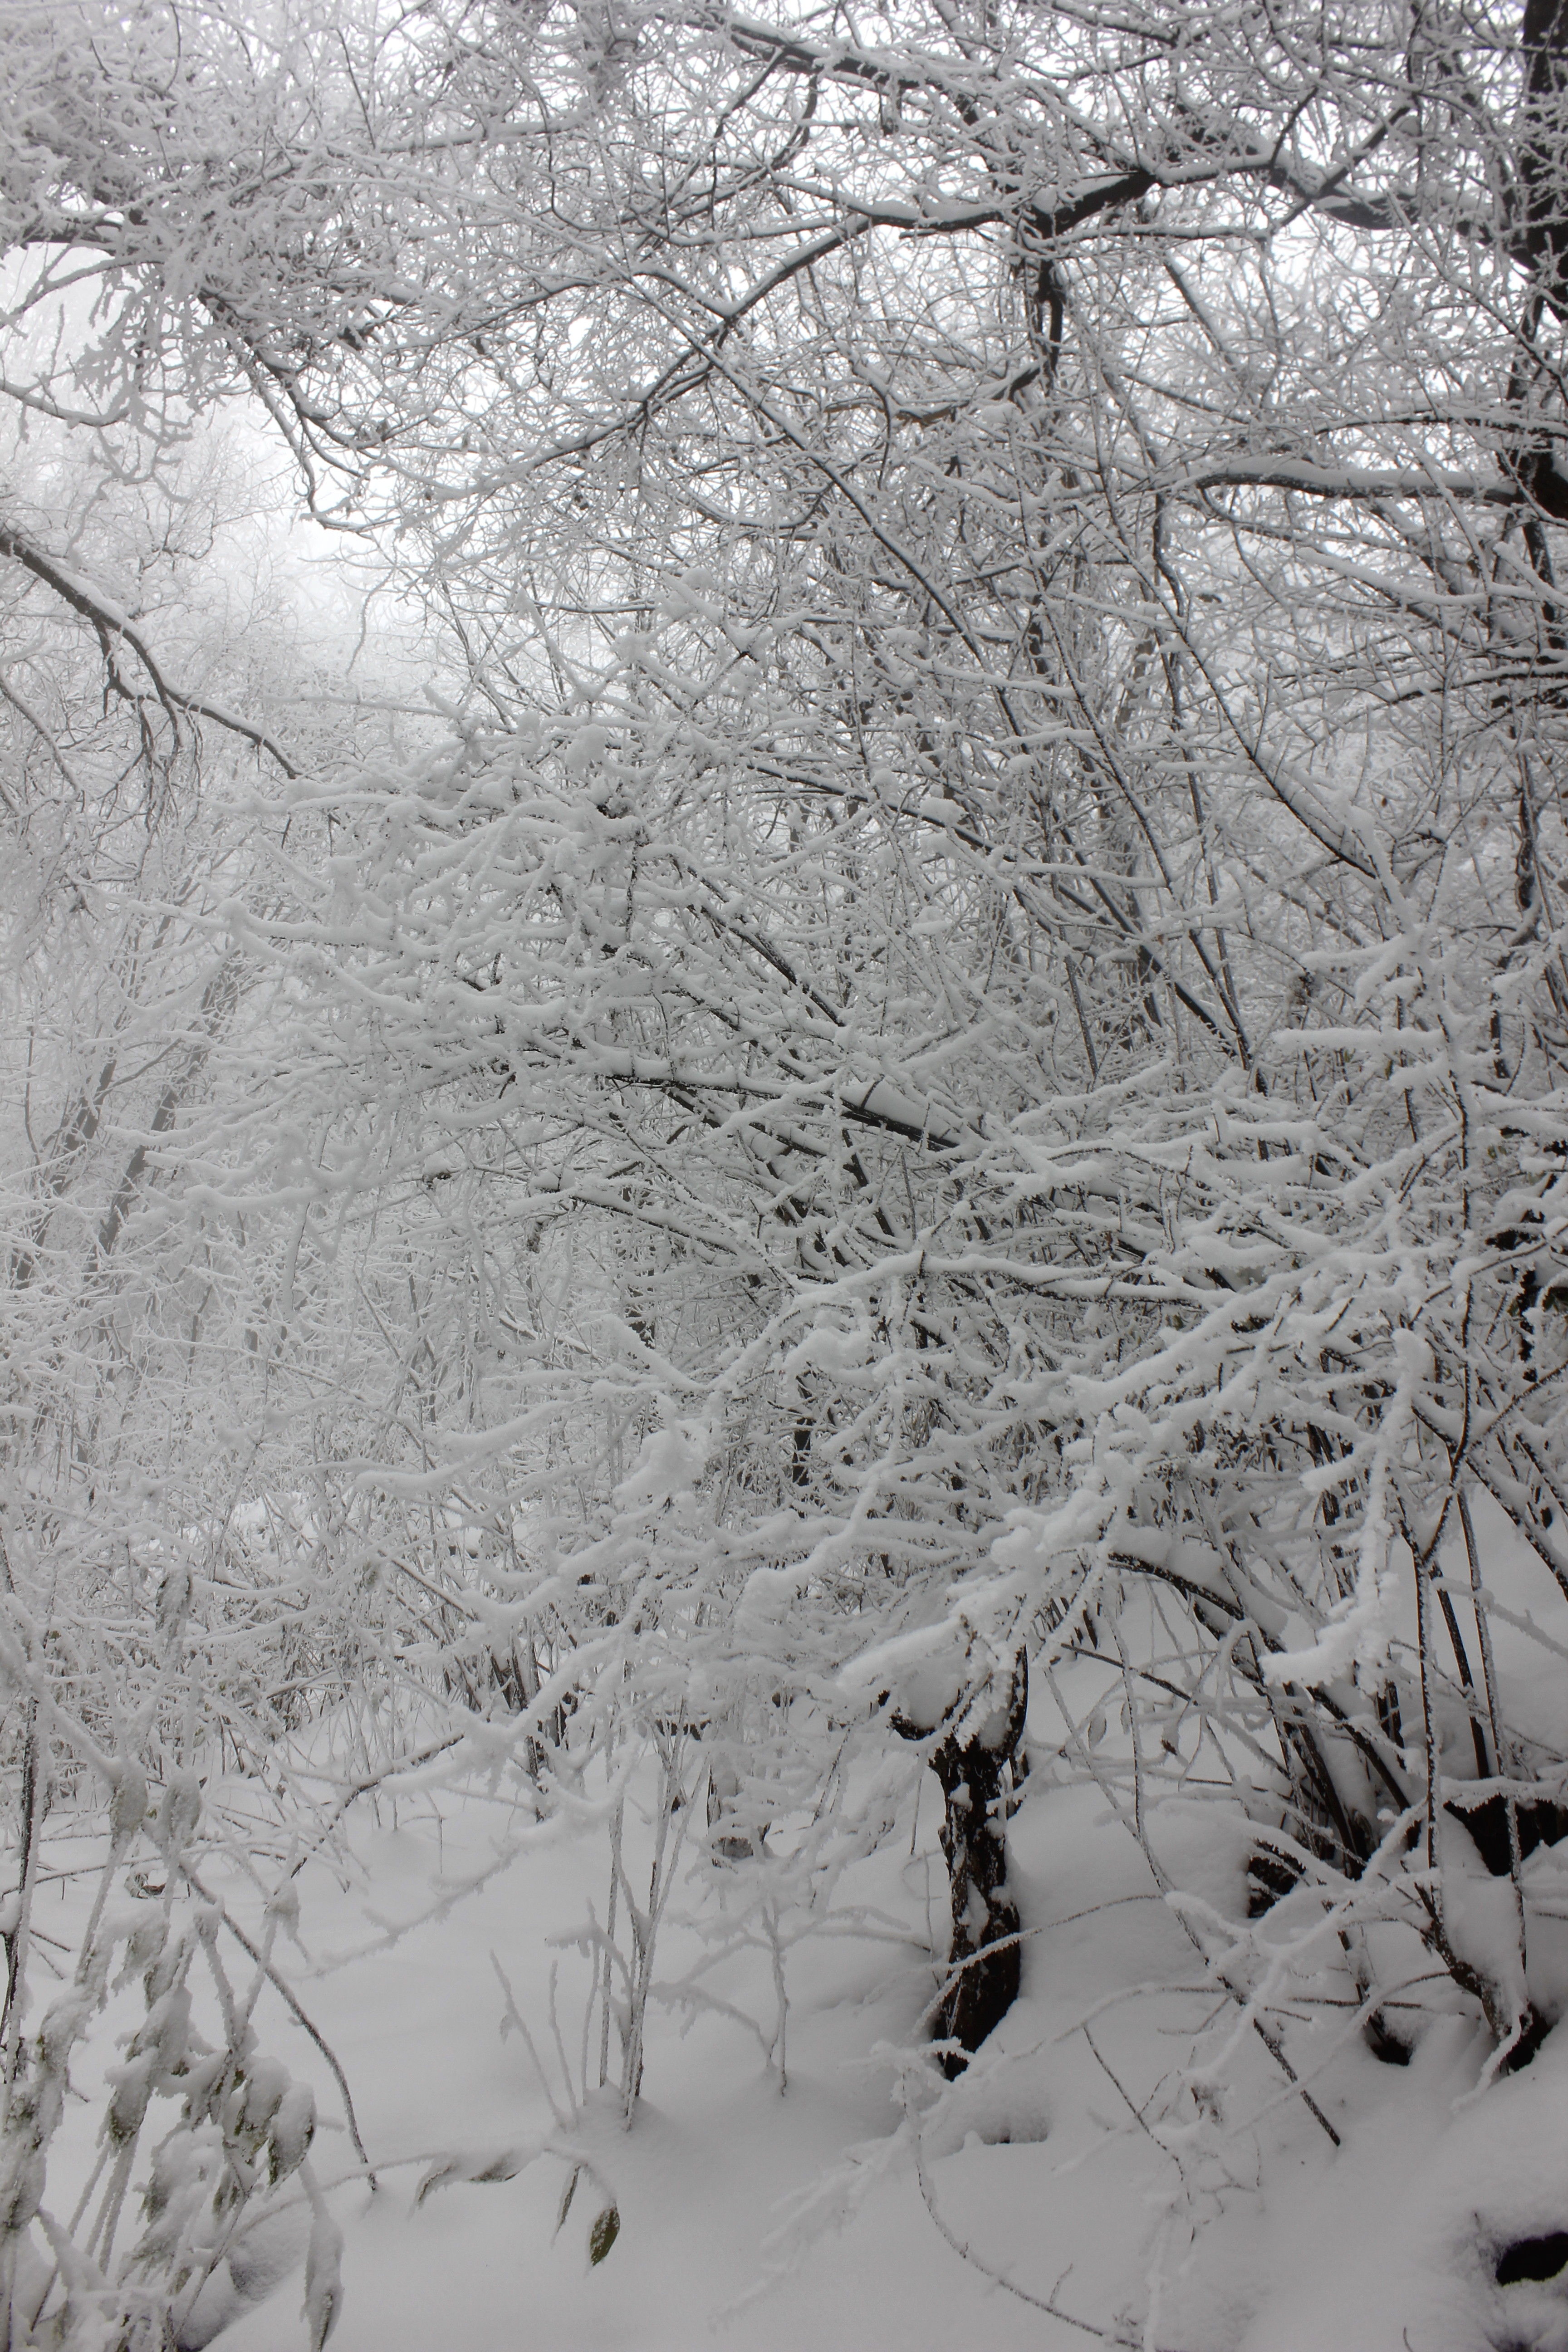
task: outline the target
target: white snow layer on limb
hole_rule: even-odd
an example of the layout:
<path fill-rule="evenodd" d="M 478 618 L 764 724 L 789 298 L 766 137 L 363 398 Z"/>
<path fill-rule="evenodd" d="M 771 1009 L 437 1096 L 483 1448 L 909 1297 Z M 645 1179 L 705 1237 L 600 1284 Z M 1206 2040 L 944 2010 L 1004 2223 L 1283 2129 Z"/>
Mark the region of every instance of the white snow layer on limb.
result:
<path fill-rule="evenodd" d="M 900 1715 L 921 1730 L 933 1730 L 952 1714 L 974 1677 L 969 1656 L 953 1620 L 944 1619 L 937 1623 L 900 1634 L 859 1654 L 845 1665 L 838 1679 L 848 1689 L 891 1693 Z"/>
<path fill-rule="evenodd" d="M 1053 1654 L 1071 1643 L 1117 1555 L 1170 1571 L 1235 1608 L 1238 1597 L 1214 1547 L 1136 1520 L 1126 1464 L 1112 1455 L 1052 1509 L 1015 1509 L 991 1547 L 990 1558 L 998 1573 L 980 1573 L 953 1591 L 963 1621 L 996 1645 L 1013 1627 L 1054 1601 L 1064 1612 L 1050 1634 Z"/>
<path fill-rule="evenodd" d="M 945 1727 L 945 1736 L 996 1751 L 1008 1740 L 1017 1667 L 1017 1645 L 999 1645 L 986 1639 L 961 1614 L 881 1642 L 847 1664 L 837 1677 L 844 1687 L 889 1696 L 905 1736 L 934 1733 Z"/>
<path fill-rule="evenodd" d="M 1413 1423 L 1415 1394 L 1432 1381 L 1433 1360 L 1429 1345 L 1414 1331 L 1399 1328 L 1392 1335 L 1399 1375 L 1369 1448 L 1364 1513 L 1357 1548 L 1354 1590 L 1333 1606 L 1316 1640 L 1302 1650 L 1277 1653 L 1261 1661 L 1264 1677 L 1276 1687 L 1290 1682 L 1315 1689 L 1357 1667 L 1364 1676 L 1381 1679 L 1386 1668 L 1399 1577 L 1391 1551 L 1397 1530 L 1390 1519 L 1390 1473 L 1401 1456 Z M 1353 1454 L 1302 1476 L 1307 1490 L 1340 1483 Z"/>
<path fill-rule="evenodd" d="M 848 1689 L 890 1691 L 906 1719 L 931 1730 L 985 1675 L 1011 1660 L 1018 1647 L 1018 1630 L 1050 1599 L 1074 1598 L 1065 1627 L 1075 1627 L 1099 1580 L 1098 1571 L 1125 1535 L 1169 1542 L 1158 1530 L 1116 1528 L 1113 1540 L 1107 1523 L 1114 1518 L 1118 1503 L 1106 1490 L 1085 1485 L 1052 1511 L 1020 1510 L 1008 1514 L 1005 1531 L 993 1541 L 990 1556 L 1001 1573 L 977 1572 L 949 1586 L 946 1615 L 876 1644 L 845 1664 L 838 1679 Z M 1058 1626 L 1055 1640 L 1071 1639 L 1070 1632 Z M 974 1659 L 977 1648 L 987 1663 L 983 1669 Z"/>
<path fill-rule="evenodd" d="M 689 1424 L 667 1425 L 647 1434 L 637 1463 L 626 1479 L 615 1489 L 614 1499 L 619 1511 L 655 1513 L 681 1496 L 689 1496 L 702 1476 L 706 1465 L 706 1441 L 701 1432 Z"/>

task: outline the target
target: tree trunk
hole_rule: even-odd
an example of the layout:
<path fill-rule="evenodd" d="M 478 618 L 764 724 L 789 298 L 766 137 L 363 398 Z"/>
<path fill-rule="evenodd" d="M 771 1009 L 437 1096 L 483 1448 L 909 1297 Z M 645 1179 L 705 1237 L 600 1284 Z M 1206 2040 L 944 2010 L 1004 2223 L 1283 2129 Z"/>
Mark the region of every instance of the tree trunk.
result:
<path fill-rule="evenodd" d="M 936 2039 L 950 2044 L 941 2062 L 949 2078 L 955 2076 L 1010 2009 L 1019 1991 L 1021 1974 L 1020 1919 L 1007 1881 L 1006 1821 L 1026 1711 L 1028 1688 L 1026 1656 L 1019 1653 L 1004 1703 L 983 1717 L 972 1703 L 962 1709 L 957 1725 L 933 1748 L 928 1759 L 942 1788 L 946 1808 L 940 1839 L 950 1874 L 952 1927 L 948 1981 L 936 2014 Z M 931 1730 L 895 1712 L 894 1725 L 906 1738 L 928 1738 Z"/>

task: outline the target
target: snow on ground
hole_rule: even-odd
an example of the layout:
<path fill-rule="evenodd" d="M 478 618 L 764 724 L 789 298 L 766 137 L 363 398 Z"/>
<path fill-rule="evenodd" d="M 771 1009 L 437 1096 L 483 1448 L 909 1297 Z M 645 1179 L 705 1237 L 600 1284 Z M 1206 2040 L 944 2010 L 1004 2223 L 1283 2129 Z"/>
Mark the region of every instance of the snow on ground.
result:
<path fill-rule="evenodd" d="M 1335 2011 L 1303 2016 L 1288 2054 L 1343 2142 L 1337 2153 L 1261 2041 L 1245 2033 L 1228 2071 L 1224 2132 L 1204 2138 L 1178 2078 L 1233 2014 L 1132 1838 L 1095 1789 L 1065 1785 L 1046 1762 L 1012 1827 L 1013 1880 L 1029 1933 L 1022 1997 L 969 2076 L 927 2110 L 918 2145 L 897 2098 L 898 2063 L 938 1981 L 929 1954 L 946 1909 L 935 1783 L 837 1898 L 885 1915 L 883 1933 L 807 1937 L 789 1956 L 788 2089 L 735 2018 L 655 2011 L 649 2028 L 644 2101 L 628 2133 L 611 2100 L 593 2101 L 570 2135 L 614 2192 L 621 2228 L 606 2258 L 591 2266 L 587 2240 L 604 2196 L 586 2177 L 557 2229 L 569 2163 L 545 2153 L 509 2179 L 415 2192 L 432 2162 L 559 2135 L 526 2047 L 503 2023 L 499 1960 L 559 2095 L 549 1990 L 571 2065 L 583 2037 L 587 1962 L 551 1946 L 603 1902 L 603 1841 L 545 1822 L 488 1884 L 427 1917 L 441 1891 L 479 1874 L 517 1818 L 479 1794 L 384 1801 L 356 1832 L 353 1883 L 310 1864 L 292 1981 L 346 2069 L 381 2185 L 349 2180 L 331 2193 L 345 2241 L 339 2352 L 689 2352 L 706 2343 L 727 2352 L 1047 2352 L 1096 2341 L 1075 2319 L 1166 2352 L 1469 2352 L 1488 2345 L 1568 2352 L 1568 2284 L 1496 2285 L 1500 2246 L 1568 2227 L 1568 2046 L 1553 2035 L 1528 2072 L 1475 2095 L 1485 2041 L 1461 2013 L 1437 2017 L 1406 2069 L 1379 2064 Z M 285 2224 L 250 2244 L 237 2281 L 207 2290 L 204 2329 L 228 2352 L 303 2352 L 298 2232 Z M 1217 1841 L 1215 1801 L 1162 1807 L 1152 1841 L 1170 1878 L 1233 1922 L 1245 1918 L 1242 1822 Z M 258 2017 L 264 2044 L 315 2085 L 323 2121 L 314 2156 L 324 2182 L 353 2167 L 331 2074 L 270 1994 Z M 769 2027 L 774 1992 L 765 1953 L 727 1960 L 712 1990 Z M 734 1899 L 741 1875 L 695 1860 L 684 1898 L 700 1915 Z M 660 1948 L 660 1977 L 678 1978 L 701 1948 L 678 1921 Z M 89 2158 L 89 2107 L 75 2108 L 59 2156 L 67 2172 Z M 237 1870 L 217 1891 L 241 1914 L 257 1901 Z M 94 2039 L 99 2064 L 135 2014 L 130 2005 Z"/>

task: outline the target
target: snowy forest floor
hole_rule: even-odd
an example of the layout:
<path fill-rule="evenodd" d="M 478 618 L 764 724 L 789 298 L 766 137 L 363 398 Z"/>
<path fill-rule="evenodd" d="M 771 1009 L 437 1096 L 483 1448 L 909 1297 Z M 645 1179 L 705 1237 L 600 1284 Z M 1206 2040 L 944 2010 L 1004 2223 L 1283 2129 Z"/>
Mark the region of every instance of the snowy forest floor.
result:
<path fill-rule="evenodd" d="M 352 1884 L 309 1865 L 290 1979 L 345 2069 L 380 2186 L 342 2181 L 331 2200 L 345 2238 L 340 2352 L 685 2352 L 707 2343 L 729 2352 L 1047 2352 L 1103 2338 L 1185 2352 L 1472 2352 L 1479 2347 L 1568 2347 L 1568 2283 L 1496 2284 L 1498 2249 L 1568 2225 L 1568 2048 L 1559 2030 L 1527 2071 L 1466 2101 L 1485 2060 L 1485 2035 L 1458 2012 L 1430 2026 L 1407 2068 L 1380 2064 L 1338 2016 L 1304 2018 L 1289 2054 L 1343 2143 L 1337 2152 L 1258 2038 L 1236 2071 L 1220 2156 L 1186 2168 L 1168 2103 L 1198 2035 L 1226 2004 L 1135 1842 L 1093 1787 L 1067 1785 L 1047 1720 L 1034 1724 L 1037 1768 L 1011 1832 L 1012 1877 L 1027 1932 L 1023 1995 L 967 2078 L 924 2112 L 918 2140 L 900 2102 L 946 1914 L 938 1792 L 929 1775 L 895 1833 L 842 1885 L 836 1904 L 881 1914 L 882 1934 L 813 1934 L 790 1951 L 787 2090 L 736 2017 L 653 2009 L 642 2101 L 629 2134 L 606 2093 L 572 2127 L 615 2195 L 621 2227 L 607 2257 L 590 2265 L 588 2234 L 605 2196 L 585 2186 L 556 2227 L 570 2165 L 547 2152 L 504 2181 L 464 2181 L 415 2202 L 429 2164 L 559 2135 L 522 2039 L 505 2036 L 499 1961 L 547 2068 L 553 2068 L 550 1980 L 571 2063 L 584 2036 L 588 1962 L 559 1946 L 603 1900 L 603 1840 L 547 1821 L 487 1878 L 498 1849 L 519 1836 L 515 1813 L 481 1795 L 406 1794 L 360 1822 Z M 274 2221 L 205 2294 L 196 2336 L 235 2352 L 291 2352 L 307 2340 L 300 2311 L 300 2230 Z M 1242 1820 L 1225 1859 L 1212 1800 L 1162 1806 L 1151 1838 L 1170 1877 L 1218 1913 L 1246 1918 Z M 317 2171 L 330 2183 L 353 2166 L 335 2085 L 317 2050 L 269 1994 L 258 2021 L 265 2042 L 318 2092 Z M 678 1980 L 745 1868 L 694 1860 L 659 1950 L 659 1979 Z M 774 2007 L 770 1958 L 757 1950 L 724 1963 L 709 1990 L 765 2023 Z M 86 2168 L 96 2104 L 71 2105 L 59 2156 Z M 90 2044 L 100 2065 L 138 2011 L 125 1993 Z M 241 1919 L 258 1906 L 241 1871 L 206 1880 Z M 67 1928 L 81 1881 L 66 1880 L 40 1910 L 40 1927 Z"/>

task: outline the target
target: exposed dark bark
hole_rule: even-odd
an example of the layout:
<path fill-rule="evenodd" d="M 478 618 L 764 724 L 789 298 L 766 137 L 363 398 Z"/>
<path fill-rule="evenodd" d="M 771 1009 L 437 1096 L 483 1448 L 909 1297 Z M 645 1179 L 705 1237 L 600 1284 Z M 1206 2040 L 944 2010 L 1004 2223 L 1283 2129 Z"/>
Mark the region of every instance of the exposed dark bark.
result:
<path fill-rule="evenodd" d="M 1539 2237 L 1517 2241 L 1503 2250 L 1496 2260 L 1495 2273 L 1499 2285 L 1525 2282 L 1547 2282 L 1559 2276 L 1568 2265 L 1568 2231 L 1553 2231 Z"/>
<path fill-rule="evenodd" d="M 1450 1799 L 1444 1810 L 1468 1830 L 1490 1874 L 1507 1877 L 1513 1864 L 1513 1838 L 1509 1826 L 1507 1800 L 1501 1794 L 1495 1794 L 1470 1805 Z M 1558 1844 L 1568 1833 L 1568 1808 L 1548 1800 L 1515 1803 L 1514 1819 L 1520 1859 L 1528 1858 L 1539 1846 Z"/>
<path fill-rule="evenodd" d="M 1525 61 L 1523 98 L 1520 118 L 1512 247 L 1515 257 L 1533 269 L 1542 293 L 1560 317 L 1568 317 L 1568 166 L 1564 163 L 1568 124 L 1568 0 L 1526 0 L 1520 31 Z"/>
<path fill-rule="evenodd" d="M 957 2074 L 1012 2006 L 1021 1984 L 1020 1915 L 1008 1889 L 1005 1823 L 1028 1701 L 1027 1657 L 1019 1654 L 1006 1696 L 985 1716 L 967 1698 L 952 1728 L 936 1743 L 928 1759 L 942 1788 L 946 1808 L 940 1839 L 950 1874 L 952 1927 L 948 1981 L 934 2020 L 937 2040 L 958 2045 L 944 2052 L 942 2063 L 950 2078 Z M 905 1738 L 928 1740 L 932 1731 L 895 1712 L 892 1721 Z"/>

